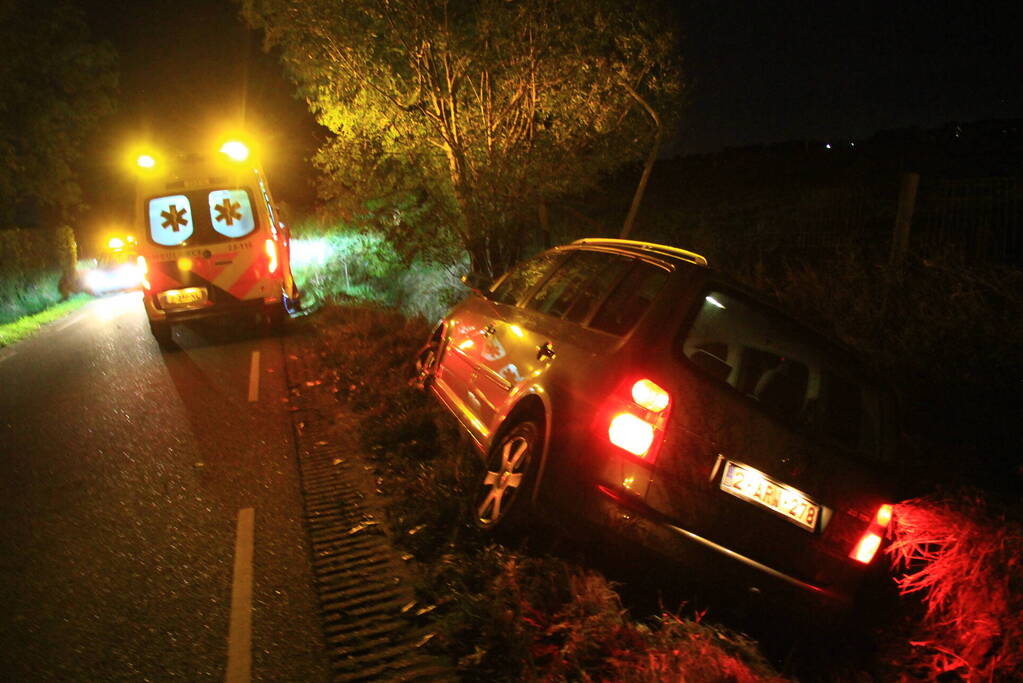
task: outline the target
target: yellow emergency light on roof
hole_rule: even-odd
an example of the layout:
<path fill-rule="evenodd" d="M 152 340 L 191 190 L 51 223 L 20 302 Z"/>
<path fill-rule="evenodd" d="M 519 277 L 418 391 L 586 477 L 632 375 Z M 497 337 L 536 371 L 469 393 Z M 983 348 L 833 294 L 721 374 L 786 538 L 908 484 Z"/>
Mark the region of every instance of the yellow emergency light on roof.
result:
<path fill-rule="evenodd" d="M 108 247 L 113 250 L 124 249 L 125 243 L 121 238 L 117 237 L 112 237 L 108 242 Z"/>
<path fill-rule="evenodd" d="M 156 163 L 155 158 L 148 154 L 142 154 L 137 157 L 136 161 L 137 165 L 141 168 L 148 169 L 155 167 Z"/>
<path fill-rule="evenodd" d="M 239 162 L 245 161 L 249 156 L 249 148 L 243 143 L 236 140 L 226 141 L 220 148 L 220 151 L 233 160 Z"/>

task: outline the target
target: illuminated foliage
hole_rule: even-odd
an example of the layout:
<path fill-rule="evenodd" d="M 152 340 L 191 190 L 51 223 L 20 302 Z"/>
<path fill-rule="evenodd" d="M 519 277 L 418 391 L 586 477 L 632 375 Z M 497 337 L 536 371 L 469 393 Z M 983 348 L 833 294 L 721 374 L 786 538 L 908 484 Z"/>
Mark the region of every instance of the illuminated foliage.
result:
<path fill-rule="evenodd" d="M 682 90 L 673 35 L 664 16 L 650 1 L 626 6 L 611 0 L 581 4 L 542 0 L 336 2 L 325 0 L 243 0 L 243 13 L 251 24 L 264 30 L 268 46 L 280 47 L 284 64 L 321 123 L 334 133 L 315 158 L 325 177 L 322 196 L 351 211 L 364 211 L 367 200 L 379 200 L 374 213 L 380 224 L 402 247 L 453 241 L 469 252 L 474 270 L 496 273 L 518 258 L 547 202 L 593 185 L 603 172 L 648 156 L 666 121 L 677 115 Z M 418 221 L 410 225 L 391 208 L 409 202 L 419 212 Z"/>
<path fill-rule="evenodd" d="M 0 227 L 39 221 L 46 218 L 67 220 L 81 201 L 81 192 L 76 180 L 74 168 L 81 156 L 83 140 L 99 121 L 113 110 L 113 95 L 116 89 L 115 53 L 108 45 L 92 42 L 79 10 L 65 3 L 35 3 L 22 0 L 0 1 L 0 119 Z"/>
<path fill-rule="evenodd" d="M 953 675 L 968 681 L 1019 680 L 1023 673 L 1023 528 L 1018 522 L 1008 519 L 978 494 L 945 499 L 934 497 L 907 501 L 896 506 L 894 537 L 890 549 L 896 569 L 901 570 L 897 580 L 903 594 L 919 594 L 926 609 L 926 615 L 911 639 L 912 650 L 905 665 L 918 668 L 927 679 Z"/>

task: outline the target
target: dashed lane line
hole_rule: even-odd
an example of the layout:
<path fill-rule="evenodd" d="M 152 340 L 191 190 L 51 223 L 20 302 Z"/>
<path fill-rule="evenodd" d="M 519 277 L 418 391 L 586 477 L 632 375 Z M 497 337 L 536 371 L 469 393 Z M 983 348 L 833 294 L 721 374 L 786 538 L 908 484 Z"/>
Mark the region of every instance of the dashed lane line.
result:
<path fill-rule="evenodd" d="M 252 646 L 251 642 L 253 569 L 252 562 L 254 542 L 254 508 L 244 508 L 239 510 L 235 549 L 230 621 L 228 640 L 228 661 L 225 679 L 226 683 L 248 683 L 251 679 L 251 666 Z"/>
<path fill-rule="evenodd" d="M 258 401 L 259 393 L 260 357 L 260 352 L 257 350 L 252 352 L 249 380 L 248 402 L 254 402 Z"/>

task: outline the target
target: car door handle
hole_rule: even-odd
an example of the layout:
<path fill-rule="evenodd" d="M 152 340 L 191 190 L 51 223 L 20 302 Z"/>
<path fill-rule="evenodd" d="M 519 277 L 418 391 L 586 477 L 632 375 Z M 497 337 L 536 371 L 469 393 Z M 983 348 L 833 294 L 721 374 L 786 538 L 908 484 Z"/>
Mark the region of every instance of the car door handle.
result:
<path fill-rule="evenodd" d="M 556 354 L 550 342 L 546 342 L 542 345 L 537 347 L 537 360 L 541 361 L 544 360 L 552 360 L 555 358 Z"/>
<path fill-rule="evenodd" d="M 489 325 L 481 330 L 481 335 L 484 337 L 490 337 L 496 333 L 496 329 L 494 325 Z"/>

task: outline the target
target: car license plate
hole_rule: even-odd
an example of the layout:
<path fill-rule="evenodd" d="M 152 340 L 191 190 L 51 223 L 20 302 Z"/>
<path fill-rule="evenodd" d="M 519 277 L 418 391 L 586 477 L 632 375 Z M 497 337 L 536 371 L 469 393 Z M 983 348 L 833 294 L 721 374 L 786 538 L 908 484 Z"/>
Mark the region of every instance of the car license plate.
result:
<path fill-rule="evenodd" d="M 815 530 L 820 513 L 820 507 L 800 491 L 772 479 L 753 468 L 727 460 L 719 487 L 724 491 L 747 501 L 769 509 L 810 532 Z"/>
<path fill-rule="evenodd" d="M 206 292 L 205 288 L 195 287 L 190 287 L 185 289 L 169 290 L 161 294 L 165 304 L 171 306 L 189 306 L 205 302 L 206 298 Z"/>

